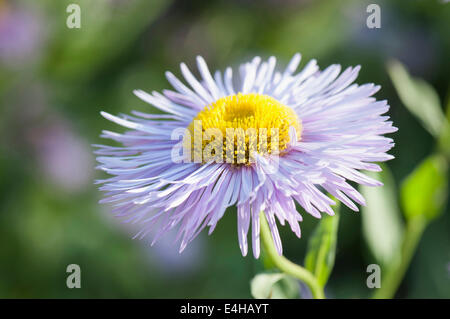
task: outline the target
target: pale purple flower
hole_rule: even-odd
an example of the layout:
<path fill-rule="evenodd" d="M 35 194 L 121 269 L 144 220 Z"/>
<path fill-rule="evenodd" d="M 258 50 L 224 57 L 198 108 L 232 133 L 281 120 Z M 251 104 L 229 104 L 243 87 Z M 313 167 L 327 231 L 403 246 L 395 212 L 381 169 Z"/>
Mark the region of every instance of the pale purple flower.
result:
<path fill-rule="evenodd" d="M 32 135 L 30 138 L 36 151 L 37 159 L 46 178 L 62 190 L 68 192 L 79 192 L 86 189 L 92 180 L 92 173 L 93 159 L 87 143 L 72 130 L 70 126 L 62 120 L 58 120 L 45 127 L 38 127 L 31 130 Z"/>
<path fill-rule="evenodd" d="M 20 66 L 29 60 L 33 60 L 38 57 L 45 37 L 41 17 L 22 8 L 10 7 L 6 4 L 3 8 L 0 2 L 0 63 L 15 67 Z"/>
<path fill-rule="evenodd" d="M 238 79 L 234 78 L 232 68 L 227 68 L 223 74 L 218 70 L 212 76 L 203 58 L 197 58 L 201 81 L 195 78 L 183 62 L 180 69 L 190 88 L 169 72 L 165 74 L 174 89 L 149 94 L 139 90 L 134 92 L 138 97 L 166 113 L 161 115 L 136 112 L 118 117 L 102 112 L 104 117 L 131 130 L 123 134 L 104 131 L 101 136 L 119 142 L 124 146 L 97 146 L 99 168 L 114 176 L 99 182 L 106 195 L 102 202 L 113 203 L 114 213 L 129 222 L 140 223 L 143 229 L 135 236 L 143 238 L 154 226 L 157 230 L 152 242 L 171 229 L 178 227 L 177 240 L 181 241 L 180 252 L 206 226 L 211 234 L 228 207 L 236 205 L 239 244 L 243 255 L 248 253 L 247 236 L 251 224 L 252 252 L 257 259 L 260 254 L 260 211 L 264 212 L 269 224 L 277 251 L 282 254 L 282 247 L 276 221 L 283 225 L 287 222 L 294 233 L 300 238 L 299 222 L 303 219 L 296 208 L 296 203 L 313 216 L 320 219 L 321 213 L 334 214 L 332 207 L 335 203 L 326 193 L 332 195 L 354 211 L 359 210 L 356 204 L 365 205 L 364 198 L 348 181 L 370 186 L 381 186 L 380 182 L 366 176 L 360 170 L 381 171 L 376 163 L 392 159 L 386 152 L 393 147 L 393 140 L 381 135 L 397 131 L 385 114 L 390 109 L 386 101 L 377 101 L 372 95 L 381 88 L 373 84 L 354 85 L 360 67 L 349 67 L 341 73 L 341 65 L 332 65 L 320 72 L 315 60 L 310 61 L 300 72 L 295 72 L 300 62 L 301 55 L 296 53 L 284 71 L 276 71 L 276 60 L 273 56 L 263 63 L 259 57 L 240 66 Z M 180 140 L 172 140 L 172 132 L 176 129 L 189 127 L 195 118 L 217 104 L 223 103 L 229 96 L 262 96 L 272 103 L 279 103 L 289 114 L 289 120 L 297 119 L 287 136 L 288 142 L 281 153 L 255 154 L 255 162 L 241 165 L 211 162 L 195 163 L 173 163 L 172 152 Z"/>

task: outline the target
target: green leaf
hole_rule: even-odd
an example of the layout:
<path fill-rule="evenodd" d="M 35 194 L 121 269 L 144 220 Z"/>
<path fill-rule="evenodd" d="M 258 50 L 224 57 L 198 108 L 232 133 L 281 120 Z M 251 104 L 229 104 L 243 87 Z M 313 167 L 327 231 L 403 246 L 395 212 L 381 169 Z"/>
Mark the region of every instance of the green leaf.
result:
<path fill-rule="evenodd" d="M 314 274 L 321 286 L 325 286 L 334 265 L 337 237 L 338 224 L 339 222 L 338 208 L 335 208 L 336 214 L 337 215 L 333 216 L 324 215 L 316 228 L 308 243 L 308 248 L 305 260 L 305 267 Z"/>
<path fill-rule="evenodd" d="M 299 292 L 299 284 L 297 280 L 285 274 L 279 273 L 263 273 L 255 276 L 251 281 L 251 292 L 252 296 L 256 299 L 291 299 L 300 297 Z"/>
<path fill-rule="evenodd" d="M 401 189 L 401 201 L 405 216 L 408 219 L 414 218 L 418 216 L 422 216 L 429 220 L 431 220 L 439 216 L 442 212 L 448 196 L 447 173 L 447 163 L 441 155 L 432 155 L 425 159 L 406 179 L 403 183 Z"/>
<path fill-rule="evenodd" d="M 446 154 L 449 159 L 450 157 L 450 126 L 449 122 L 445 122 L 444 128 L 443 128 L 440 137 L 439 135 L 438 143 L 439 149 L 442 153 Z"/>
<path fill-rule="evenodd" d="M 446 110 L 446 114 L 447 122 L 450 122 L 450 89 L 447 93 L 447 103 L 445 108 Z"/>
<path fill-rule="evenodd" d="M 396 197 L 396 189 L 394 181 L 390 171 L 387 166 L 383 165 L 383 170 L 377 173 L 373 172 L 366 173 L 368 176 L 381 181 L 384 185 L 381 187 L 375 187 L 361 186 L 360 190 L 366 201 L 366 206 L 362 208 L 362 223 L 364 236 L 370 250 L 378 263 L 382 265 L 388 265 L 399 255 L 404 229 L 402 220 Z"/>
<path fill-rule="evenodd" d="M 412 113 L 421 121 L 423 125 L 432 135 L 436 137 L 440 135 L 442 127 L 445 122 L 445 116 L 442 110 L 438 95 L 433 87 L 422 79 L 415 78 L 411 77 L 405 67 L 399 61 L 391 61 L 388 65 L 388 71 L 395 88 L 402 102 L 408 109 Z"/>

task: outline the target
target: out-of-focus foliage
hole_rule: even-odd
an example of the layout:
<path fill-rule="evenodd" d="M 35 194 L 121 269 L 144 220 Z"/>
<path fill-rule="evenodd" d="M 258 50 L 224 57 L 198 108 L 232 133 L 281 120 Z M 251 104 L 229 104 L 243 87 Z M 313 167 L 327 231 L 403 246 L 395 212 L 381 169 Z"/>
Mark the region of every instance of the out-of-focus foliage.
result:
<path fill-rule="evenodd" d="M 424 126 L 433 136 L 438 137 L 445 123 L 445 117 L 440 105 L 439 96 L 432 86 L 423 80 L 422 79 L 412 78 L 402 64 L 393 60 L 389 65 L 389 73 L 402 102 L 408 109 L 412 113 L 420 120 L 421 120 Z"/>
<path fill-rule="evenodd" d="M 102 118 L 98 112 L 126 113 L 132 110 L 155 112 L 154 108 L 136 98 L 132 89 L 159 90 L 169 87 L 163 72 L 168 69 L 178 75 L 180 61 L 192 65 L 197 54 L 204 56 L 212 70 L 233 66 L 256 54 L 265 58 L 275 54 L 283 66 L 296 51 L 302 52 L 304 61 L 315 58 L 322 68 L 333 63 L 362 67 L 357 83 L 372 82 L 383 86 L 376 98 L 388 100 L 391 107 L 389 114 L 400 131 L 391 135 L 397 145 L 391 152 L 396 158 L 388 163 L 396 185 L 400 185 L 416 166 L 436 150 L 434 141 L 402 104 L 384 67 L 389 59 L 400 60 L 415 78 L 422 78 L 435 88 L 440 100 L 449 106 L 450 5 L 437 0 L 380 0 L 382 29 L 368 29 L 366 8 L 371 1 L 343 0 L 257 0 L 170 1 L 122 0 L 0 0 L 0 243 L 0 297 L 63 297 L 209 298 L 250 297 L 249 282 L 263 267 L 261 260 L 241 256 L 237 241 L 236 209 L 230 209 L 211 236 L 202 233 L 180 256 L 171 236 L 150 248 L 151 237 L 140 241 L 129 239 L 140 228 L 119 223 L 108 213 L 111 208 L 97 204 L 100 194 L 92 182 L 106 176 L 95 170 L 95 161 L 90 144 L 111 142 L 98 138 L 102 129 L 117 131 L 118 127 Z M 402 298 L 421 297 L 450 297 L 450 237 L 450 214 L 446 205 L 444 211 L 429 224 L 397 296 Z M 366 266 L 378 260 L 365 249 L 362 215 L 341 208 L 334 270 L 326 288 L 328 296 L 351 298 L 367 296 L 372 292 L 366 285 Z M 298 239 L 288 230 L 280 229 L 286 257 L 301 264 L 307 251 L 307 243 L 319 221 L 303 213 L 302 238 Z M 81 289 L 67 289 L 66 284 L 66 266 L 74 263 L 81 266 Z M 77 2 L 81 8 L 81 29 L 68 29 L 66 6 Z M 379 236 L 383 236 L 383 228 L 378 228 Z"/>
<path fill-rule="evenodd" d="M 448 158 L 450 158 L 450 119 L 447 119 L 442 109 L 438 94 L 434 88 L 428 83 L 422 79 L 412 77 L 401 63 L 397 61 L 390 61 L 388 65 L 389 74 L 399 95 L 401 100 L 411 113 L 415 115 L 420 120 L 424 126 L 434 137 L 438 139 L 438 146 L 446 153 Z"/>
<path fill-rule="evenodd" d="M 59 14 L 66 11 L 69 1 L 60 1 L 44 0 L 42 7 L 52 13 L 53 22 L 51 26 L 55 39 L 47 57 L 47 67 L 54 76 L 76 80 L 93 74 L 96 70 L 108 65 L 135 42 L 145 28 L 160 15 L 161 15 L 171 2 L 166 0 L 138 1 L 128 4 L 128 1 L 102 0 L 98 1 L 84 0 L 73 2 L 79 5 L 81 9 L 81 29 L 77 30 L 61 27 L 65 25 L 68 14 Z"/>
<path fill-rule="evenodd" d="M 398 257 L 399 249 L 401 244 L 404 227 L 403 223 L 397 202 L 397 192 L 395 183 L 388 167 L 383 164 L 382 171 L 377 173 L 373 172 L 368 173 L 367 175 L 382 182 L 383 187 L 372 187 L 364 186 L 360 188 L 362 194 L 366 200 L 366 206 L 362 207 L 362 212 L 361 212 L 363 231 L 368 246 L 379 264 L 385 266 Z"/>
<path fill-rule="evenodd" d="M 442 212 L 448 196 L 448 187 L 447 183 L 448 179 L 447 173 L 448 167 L 447 163 L 443 157 L 438 155 L 433 155 L 424 160 L 412 173 L 404 182 L 401 189 L 401 201 L 405 216 L 408 220 L 420 216 L 424 216 L 427 220 L 432 220 L 439 216 Z"/>
<path fill-rule="evenodd" d="M 395 245 L 393 254 L 384 256 L 385 272 L 381 286 L 373 295 L 374 298 L 390 298 L 394 297 L 416 252 L 417 246 L 422 239 L 422 235 L 429 222 L 438 217 L 443 211 L 448 195 L 448 177 L 447 173 L 448 167 L 448 160 L 445 156 L 449 148 L 445 144 L 448 138 L 450 126 L 441 109 L 438 95 L 432 86 L 422 79 L 413 79 L 399 62 L 390 62 L 389 73 L 399 95 L 406 107 L 421 120 L 430 133 L 435 137 L 437 146 L 437 154 L 428 156 L 404 181 L 401 188 L 401 201 L 406 223 L 404 234 L 401 240 L 401 245 Z M 395 200 L 392 196 L 396 193 L 391 182 L 391 190 L 386 190 L 390 193 L 383 196 L 387 199 L 391 196 L 391 207 Z"/>

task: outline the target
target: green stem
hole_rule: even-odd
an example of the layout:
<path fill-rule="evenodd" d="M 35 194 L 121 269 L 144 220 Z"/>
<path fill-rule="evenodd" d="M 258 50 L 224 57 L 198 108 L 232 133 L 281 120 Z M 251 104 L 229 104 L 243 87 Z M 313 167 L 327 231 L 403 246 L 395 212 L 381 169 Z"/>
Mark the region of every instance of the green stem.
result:
<path fill-rule="evenodd" d="M 285 273 L 299 279 L 306 284 L 307 284 L 311 291 L 314 298 L 317 299 L 325 299 L 323 288 L 319 284 L 315 276 L 311 272 L 304 268 L 292 262 L 283 256 L 280 256 L 277 251 L 274 244 L 271 233 L 270 228 L 265 217 L 265 213 L 261 212 L 260 217 L 261 230 L 260 230 L 262 242 L 267 255 L 276 267 Z"/>
<path fill-rule="evenodd" d="M 386 299 L 393 298 L 408 268 L 427 223 L 425 219 L 421 217 L 417 217 L 408 221 L 401 250 L 401 254 L 399 262 L 395 263 L 388 268 L 385 276 L 382 275 L 381 287 L 375 291 L 372 298 L 377 299 Z"/>

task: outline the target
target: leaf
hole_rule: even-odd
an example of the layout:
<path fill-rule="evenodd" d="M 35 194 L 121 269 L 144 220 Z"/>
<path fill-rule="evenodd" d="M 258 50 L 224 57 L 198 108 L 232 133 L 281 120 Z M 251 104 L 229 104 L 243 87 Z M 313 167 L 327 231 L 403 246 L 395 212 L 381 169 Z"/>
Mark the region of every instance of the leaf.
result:
<path fill-rule="evenodd" d="M 447 173 L 447 163 L 441 155 L 431 155 L 422 162 L 406 179 L 403 183 L 401 189 L 401 201 L 406 219 L 410 219 L 419 216 L 424 216 L 426 219 L 431 220 L 439 216 L 442 212 L 448 196 Z"/>
<path fill-rule="evenodd" d="M 450 122 L 450 89 L 447 93 L 447 103 L 445 108 L 446 110 L 446 117 L 448 122 Z"/>
<path fill-rule="evenodd" d="M 285 274 L 279 273 L 263 273 L 261 274 L 257 274 L 251 281 L 251 292 L 252 296 L 256 299 L 291 299 L 300 297 L 300 289 L 298 281 L 292 277 Z"/>
<path fill-rule="evenodd" d="M 381 181 L 384 185 L 381 187 L 360 186 L 360 190 L 366 201 L 366 206 L 362 208 L 362 219 L 363 233 L 366 241 L 373 255 L 379 264 L 384 265 L 390 264 L 398 255 L 402 240 L 404 228 L 396 197 L 396 189 L 394 180 L 388 167 L 383 165 L 383 170 L 377 173 L 373 172 L 366 173 L 368 176 Z"/>
<path fill-rule="evenodd" d="M 334 216 L 329 216 L 327 215 L 323 216 L 319 224 L 316 228 L 308 243 L 308 248 L 305 260 L 305 267 L 314 274 L 317 279 L 319 284 L 323 287 L 326 283 L 334 265 L 339 217 L 338 213 Z M 338 211 L 338 209 L 334 210 Z"/>
<path fill-rule="evenodd" d="M 445 154 L 446 154 L 449 159 L 450 157 L 450 123 L 446 121 L 443 129 L 442 130 L 441 134 L 439 137 L 438 142 L 439 150 Z"/>
<path fill-rule="evenodd" d="M 415 78 L 411 77 L 405 67 L 399 61 L 391 61 L 388 65 L 388 72 L 396 90 L 402 102 L 408 109 L 412 113 L 421 121 L 423 125 L 432 135 L 436 137 L 440 135 L 442 127 L 445 122 L 445 116 L 442 110 L 438 95 L 433 87 L 422 79 Z"/>

